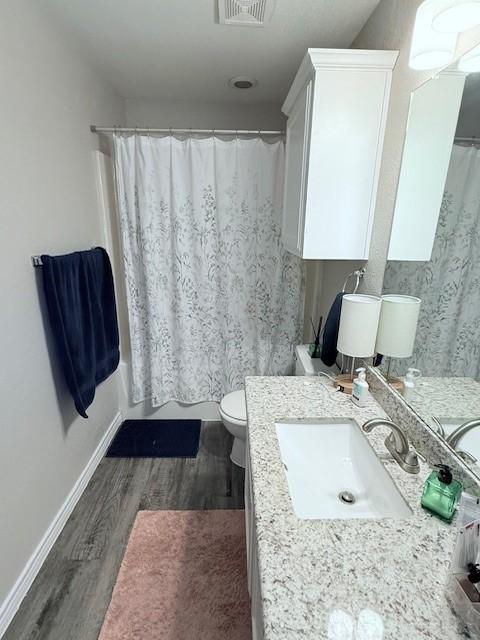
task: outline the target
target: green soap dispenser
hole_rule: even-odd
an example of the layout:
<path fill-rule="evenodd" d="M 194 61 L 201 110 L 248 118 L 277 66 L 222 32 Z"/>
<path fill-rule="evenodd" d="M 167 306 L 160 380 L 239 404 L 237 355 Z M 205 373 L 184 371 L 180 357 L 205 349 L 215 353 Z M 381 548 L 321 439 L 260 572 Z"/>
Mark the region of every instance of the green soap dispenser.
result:
<path fill-rule="evenodd" d="M 425 482 L 421 500 L 421 503 L 423 507 L 436 514 L 448 522 L 452 521 L 455 511 L 456 505 L 462 491 L 462 484 L 458 481 L 453 479 L 452 473 L 450 467 L 441 464 L 436 466 L 440 469 L 437 471 L 432 471 Z"/>

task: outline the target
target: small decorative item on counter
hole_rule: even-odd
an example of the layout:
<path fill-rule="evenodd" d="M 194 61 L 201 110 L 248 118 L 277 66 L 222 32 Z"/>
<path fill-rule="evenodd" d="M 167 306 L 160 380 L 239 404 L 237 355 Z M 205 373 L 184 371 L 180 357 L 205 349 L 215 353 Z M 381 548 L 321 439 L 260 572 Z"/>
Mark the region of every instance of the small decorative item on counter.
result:
<path fill-rule="evenodd" d="M 480 636 L 480 504 L 480 499 L 463 492 L 461 499 L 457 516 L 458 532 L 455 548 L 449 571 L 449 576 L 446 588 L 446 596 L 456 613 L 465 624 L 472 638 Z"/>
<path fill-rule="evenodd" d="M 403 383 L 403 395 L 406 401 L 410 401 L 414 399 L 415 379 L 416 375 L 414 374 L 420 375 L 420 371 L 417 368 L 409 367 Z"/>
<path fill-rule="evenodd" d="M 363 407 L 366 403 L 368 397 L 369 391 L 368 392 L 369 386 L 366 380 L 366 371 L 365 367 L 361 367 L 357 369 L 358 377 L 353 380 L 352 394 L 351 399 L 358 406 Z"/>
<path fill-rule="evenodd" d="M 319 320 L 318 328 L 316 331 L 312 317 L 311 322 L 314 335 L 314 343 L 309 344 L 309 349 L 308 347 L 309 354 L 311 358 L 321 358 L 321 347 L 320 342 L 321 332 L 323 320 L 323 316 L 321 316 Z"/>
<path fill-rule="evenodd" d="M 436 465 L 440 471 L 432 471 L 425 482 L 421 500 L 421 505 L 433 513 L 439 516 L 446 521 L 450 523 L 453 518 L 458 500 L 462 491 L 462 484 L 458 481 L 453 479 L 451 469 L 446 465 Z"/>

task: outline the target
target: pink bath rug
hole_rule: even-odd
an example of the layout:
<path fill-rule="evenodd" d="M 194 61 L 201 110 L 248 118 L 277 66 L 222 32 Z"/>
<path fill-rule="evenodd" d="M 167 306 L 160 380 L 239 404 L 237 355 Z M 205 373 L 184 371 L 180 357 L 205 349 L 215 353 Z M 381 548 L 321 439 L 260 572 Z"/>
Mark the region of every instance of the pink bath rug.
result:
<path fill-rule="evenodd" d="M 141 511 L 137 514 L 100 635 L 98 640 L 251 640 L 250 606 L 247 585 L 244 512 L 240 510 L 197 511 Z"/>

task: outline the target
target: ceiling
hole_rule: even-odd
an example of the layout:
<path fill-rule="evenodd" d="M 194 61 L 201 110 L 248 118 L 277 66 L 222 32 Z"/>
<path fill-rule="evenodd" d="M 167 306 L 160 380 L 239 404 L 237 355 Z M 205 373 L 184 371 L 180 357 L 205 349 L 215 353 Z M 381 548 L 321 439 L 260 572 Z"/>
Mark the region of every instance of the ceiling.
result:
<path fill-rule="evenodd" d="M 126 98 L 138 98 L 224 102 L 241 100 L 250 103 L 280 103 L 285 96 L 307 47 L 327 47 L 346 48 L 351 44 L 380 0 L 277 0 L 272 21 L 263 28 L 219 25 L 216 19 L 216 0 L 42 0 L 42 6 L 74 37 L 93 63 L 110 82 L 120 95 Z M 254 76 L 260 85 L 246 91 L 230 88 L 227 84 L 228 79 L 238 75 Z"/>

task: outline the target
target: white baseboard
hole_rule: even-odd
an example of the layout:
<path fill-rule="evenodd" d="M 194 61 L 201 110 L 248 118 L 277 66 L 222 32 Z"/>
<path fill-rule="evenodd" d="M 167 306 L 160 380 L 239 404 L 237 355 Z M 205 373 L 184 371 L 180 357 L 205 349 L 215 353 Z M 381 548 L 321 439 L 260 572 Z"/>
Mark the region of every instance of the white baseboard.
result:
<path fill-rule="evenodd" d="M 0 638 L 3 636 L 44 562 L 91 478 L 94 472 L 104 455 L 122 421 L 122 415 L 119 411 L 112 421 L 93 454 L 62 506 L 48 528 L 39 544 L 30 558 L 16 582 L 4 601 L 0 606 Z"/>

